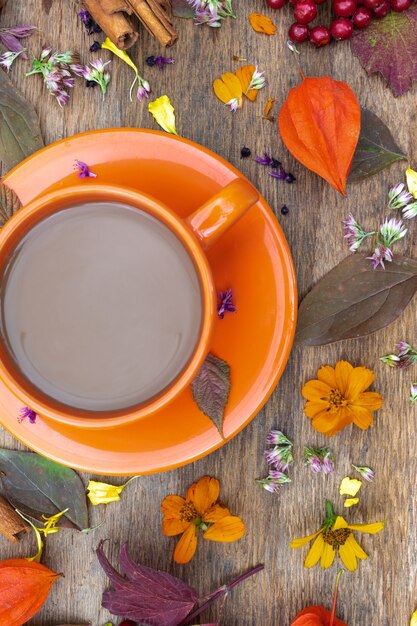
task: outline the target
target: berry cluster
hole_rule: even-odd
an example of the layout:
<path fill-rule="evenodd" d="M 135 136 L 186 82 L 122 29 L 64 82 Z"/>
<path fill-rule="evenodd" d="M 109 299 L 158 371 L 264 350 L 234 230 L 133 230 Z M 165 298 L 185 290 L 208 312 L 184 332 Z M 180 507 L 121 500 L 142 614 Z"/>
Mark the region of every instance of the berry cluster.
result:
<path fill-rule="evenodd" d="M 289 37 L 293 42 L 300 43 L 309 39 L 317 48 L 327 45 L 332 39 L 339 40 L 349 39 L 352 35 L 355 28 L 362 29 L 368 27 L 374 17 L 378 19 L 385 17 L 390 11 L 401 12 L 406 10 L 410 7 L 412 0 L 332 0 L 332 6 L 335 17 L 330 26 L 319 25 L 310 29 L 308 25 L 316 19 L 318 12 L 318 5 L 323 3 L 327 0 L 290 0 L 293 7 L 295 21 L 289 28 Z M 289 0 L 267 0 L 268 6 L 273 9 L 281 9 Z"/>

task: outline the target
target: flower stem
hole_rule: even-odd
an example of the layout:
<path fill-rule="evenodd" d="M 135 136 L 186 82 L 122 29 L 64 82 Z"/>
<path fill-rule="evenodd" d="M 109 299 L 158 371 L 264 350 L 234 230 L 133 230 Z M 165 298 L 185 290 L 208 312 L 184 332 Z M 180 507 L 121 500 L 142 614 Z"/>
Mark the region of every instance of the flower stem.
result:
<path fill-rule="evenodd" d="M 340 578 L 342 574 L 346 570 L 342 569 L 338 572 L 336 579 L 335 588 L 332 609 L 329 626 L 333 626 L 334 624 L 336 610 L 338 589 Z"/>
<path fill-rule="evenodd" d="M 228 584 L 220 587 L 206 597 L 207 599 L 197 608 L 184 619 L 178 626 L 184 626 L 204 611 L 215 601 L 222 596 L 224 601 L 230 590 L 242 582 L 246 579 L 263 570 L 265 565 L 259 564 L 240 575 Z"/>

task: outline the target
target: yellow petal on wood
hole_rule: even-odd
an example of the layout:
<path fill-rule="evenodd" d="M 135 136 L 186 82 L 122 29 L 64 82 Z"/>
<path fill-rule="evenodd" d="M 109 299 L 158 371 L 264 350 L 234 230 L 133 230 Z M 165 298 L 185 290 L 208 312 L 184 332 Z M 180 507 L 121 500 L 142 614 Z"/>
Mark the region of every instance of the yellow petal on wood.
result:
<path fill-rule="evenodd" d="M 164 95 L 156 100 L 148 104 L 148 109 L 158 124 L 167 132 L 178 136 L 176 129 L 176 123 L 174 109 L 167 95 Z"/>
<path fill-rule="evenodd" d="M 340 495 L 347 495 L 353 497 L 358 493 L 362 485 L 362 481 L 356 479 L 352 479 L 349 477 L 345 477 L 342 481 L 340 485 Z"/>
<path fill-rule="evenodd" d="M 417 172 L 408 167 L 406 171 L 406 178 L 408 190 L 413 196 L 416 200 L 417 198 Z"/>
<path fill-rule="evenodd" d="M 256 69 L 256 67 L 252 65 L 247 65 L 240 68 L 236 71 L 236 75 L 241 83 L 243 93 L 250 101 L 255 101 L 258 93 L 258 89 L 252 89 L 247 93 L 246 93 L 251 82 L 254 73 Z"/>
<path fill-rule="evenodd" d="M 347 508 L 349 508 L 359 503 L 359 498 L 355 497 L 357 498 L 347 498 L 344 503 L 344 507 Z"/>
<path fill-rule="evenodd" d="M 107 483 L 90 480 L 87 486 L 87 495 L 90 501 L 93 505 L 106 504 L 120 500 L 120 494 L 124 489 L 136 476 L 128 480 L 125 484 L 118 486 L 107 484 Z"/>
<path fill-rule="evenodd" d="M 410 626 L 417 626 L 417 609 L 413 614 L 410 621 Z"/>
<path fill-rule="evenodd" d="M 107 37 L 105 41 L 101 45 L 101 47 L 110 51 L 116 55 L 134 70 L 137 75 L 138 73 L 138 69 L 127 53 L 123 50 L 121 50 Z"/>

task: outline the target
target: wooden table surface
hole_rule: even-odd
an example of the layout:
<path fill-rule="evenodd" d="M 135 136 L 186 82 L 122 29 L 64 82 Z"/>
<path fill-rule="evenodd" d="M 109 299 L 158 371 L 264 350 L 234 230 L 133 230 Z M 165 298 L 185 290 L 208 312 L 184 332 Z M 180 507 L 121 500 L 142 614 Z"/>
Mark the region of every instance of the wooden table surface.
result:
<path fill-rule="evenodd" d="M 101 538 L 111 537 L 110 555 L 114 563 L 121 543 L 128 541 L 135 560 L 179 575 L 205 593 L 256 563 L 265 563 L 265 571 L 234 590 L 226 605 L 222 623 L 226 626 L 287 626 L 298 611 L 309 604 L 330 605 L 338 564 L 327 570 L 305 570 L 302 563 L 307 550 L 289 550 L 290 539 L 318 530 L 323 518 L 325 498 L 331 499 L 340 513 L 343 501 L 338 494 L 339 481 L 350 472 L 351 461 L 372 466 L 377 474 L 374 483 L 363 485 L 360 504 L 346 515 L 357 522 L 387 519 L 386 529 L 381 535 L 360 537 L 371 557 L 342 579 L 338 615 L 351 626 L 406 626 L 417 603 L 416 583 L 417 543 L 415 430 L 417 414 L 408 404 L 409 384 L 417 372 L 392 370 L 378 360 L 400 340 L 417 341 L 415 300 L 395 324 L 371 336 L 323 347 L 294 349 L 281 381 L 264 408 L 248 427 L 220 450 L 188 466 L 162 474 L 143 477 L 129 486 L 120 503 L 91 510 L 92 526 L 104 520 L 104 525 L 89 536 L 66 530 L 48 539 L 44 563 L 66 575 L 52 589 L 49 600 L 31 623 L 38 626 L 90 622 L 100 626 L 112 618 L 101 606 L 101 593 L 108 584 L 93 551 Z M 239 168 L 266 197 L 287 237 L 293 255 L 300 295 L 348 253 L 340 222 L 351 211 L 369 231 L 383 216 L 388 185 L 403 179 L 404 163 L 350 188 L 348 198 L 342 198 L 322 180 L 293 161 L 281 143 L 275 125 L 260 119 L 267 95 L 275 97 L 280 107 L 290 87 L 298 83 L 297 69 L 286 47 L 286 31 L 291 21 L 289 7 L 277 13 L 266 9 L 264 0 L 235 0 L 238 20 L 226 20 L 218 31 L 177 19 L 179 41 L 170 52 L 177 63 L 163 72 L 147 69 L 155 96 L 168 93 L 176 109 L 178 133 L 215 151 Z M 39 78 L 24 79 L 26 65 L 18 60 L 11 73 L 12 80 L 37 107 L 46 144 L 82 131 L 115 126 L 156 128 L 145 104 L 130 103 L 126 95 L 132 74 L 119 62 L 112 62 L 112 81 L 104 102 L 98 90 L 74 89 L 69 106 L 62 109 L 47 95 Z M 312 429 L 309 419 L 304 416 L 300 388 L 322 364 L 333 364 L 341 358 L 373 368 L 377 374 L 374 388 L 384 395 L 384 406 L 368 432 L 350 427 L 329 441 Z M 187 566 L 174 565 L 172 556 L 176 540 L 162 537 L 160 503 L 169 492 L 183 494 L 190 483 L 206 473 L 221 479 L 221 497 L 247 524 L 247 535 L 235 545 L 200 541 L 195 559 Z M 329 75 L 349 83 L 363 105 L 369 107 L 387 123 L 413 165 L 417 166 L 416 90 L 396 100 L 380 77 L 368 76 L 350 52 L 349 45 L 340 43 L 318 51 L 307 45 L 302 48 L 302 62 L 307 75 Z M 77 49 L 87 61 L 91 42 L 77 17 L 74 3 L 62 0 L 7 1 L 2 14 L 2 25 L 36 24 L 40 32 L 27 41 L 30 52 L 37 55 L 43 43 L 60 50 Z M 233 115 L 212 95 L 212 79 L 238 66 L 231 55 L 240 54 L 264 71 L 269 83 L 256 102 Z M 265 435 L 273 427 L 281 428 L 295 443 L 294 482 L 278 495 L 268 494 L 253 481 L 267 472 L 263 455 Z M 266 148 L 279 158 L 298 179 L 292 186 L 274 180 L 251 159 L 240 160 L 240 148 L 248 145 L 255 156 Z M 302 464 L 302 446 L 330 444 L 336 456 L 336 472 L 331 476 L 314 475 Z M 247 15 L 252 10 L 269 13 L 279 27 L 275 37 L 260 36 L 250 28 Z M 143 29 L 137 46 L 129 52 L 141 67 L 146 56 L 163 52 Z M 33 537 L 26 538 L 16 547 L 0 536 L 0 558 L 28 555 L 34 548 Z M 416 223 L 410 223 L 410 235 L 395 249 L 411 256 L 415 255 Z M 0 445 L 13 449 L 23 449 L 17 441 L 1 430 Z M 279 210 L 285 202 L 291 210 L 283 217 Z M 109 480 L 121 485 L 122 478 Z"/>

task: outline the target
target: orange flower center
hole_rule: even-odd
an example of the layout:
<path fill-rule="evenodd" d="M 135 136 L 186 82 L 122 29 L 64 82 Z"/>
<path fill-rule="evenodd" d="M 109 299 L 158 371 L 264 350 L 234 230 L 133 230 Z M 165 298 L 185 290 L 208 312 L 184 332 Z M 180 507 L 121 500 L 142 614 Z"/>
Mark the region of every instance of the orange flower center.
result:
<path fill-rule="evenodd" d="M 352 531 L 347 528 L 341 528 L 334 530 L 327 530 L 323 532 L 323 540 L 328 544 L 335 550 L 338 550 L 340 546 L 345 544 Z"/>
<path fill-rule="evenodd" d="M 347 405 L 347 401 L 346 400 L 343 396 L 340 391 L 336 389 L 332 389 L 330 393 L 330 395 L 328 399 L 329 403 L 329 407 L 330 411 L 336 411 L 343 407 Z"/>
<path fill-rule="evenodd" d="M 191 501 L 189 501 L 184 504 L 180 510 L 180 520 L 183 521 L 187 522 L 191 522 L 193 519 L 198 518 L 198 513 L 194 505 Z"/>

